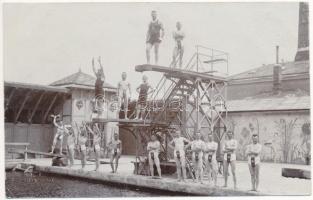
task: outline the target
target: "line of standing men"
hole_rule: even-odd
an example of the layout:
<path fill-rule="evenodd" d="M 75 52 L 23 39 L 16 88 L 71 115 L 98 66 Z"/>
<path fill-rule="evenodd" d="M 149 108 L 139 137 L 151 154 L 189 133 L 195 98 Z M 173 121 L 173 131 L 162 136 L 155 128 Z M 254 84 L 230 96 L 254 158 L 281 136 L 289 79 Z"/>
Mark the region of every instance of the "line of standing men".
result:
<path fill-rule="evenodd" d="M 57 131 L 54 137 L 52 147 L 50 153 L 54 153 L 55 146 L 59 140 L 60 144 L 60 154 L 62 154 L 63 138 L 67 134 L 67 154 L 69 162 L 69 167 L 74 166 L 75 150 L 76 149 L 80 155 L 82 169 L 84 169 L 86 165 L 87 155 L 87 149 L 86 145 L 88 138 L 88 132 L 92 134 L 93 138 L 93 143 L 90 148 L 95 154 L 95 171 L 98 171 L 100 166 L 101 142 L 101 132 L 99 127 L 97 123 L 93 124 L 92 129 L 90 124 L 84 122 L 79 126 L 75 123 L 76 127 L 76 131 L 71 125 L 64 125 L 63 121 L 57 119 L 61 116 L 57 115 L 52 115 L 54 124 L 57 129 Z M 108 143 L 107 147 L 110 157 L 110 162 L 112 173 L 116 173 L 117 171 L 119 159 L 121 155 L 122 149 L 122 143 L 119 139 L 118 133 L 114 133 L 114 139 Z"/>
<path fill-rule="evenodd" d="M 213 134 L 209 134 L 204 141 L 201 138 L 201 133 L 199 132 L 195 133 L 195 138 L 192 142 L 181 136 L 180 130 L 176 130 L 173 136 L 173 140 L 168 144 L 174 151 L 174 159 L 176 163 L 177 174 L 178 182 L 182 181 L 185 182 L 187 178 L 186 169 L 186 155 L 190 146 L 195 179 L 196 182 L 203 184 L 203 169 L 208 173 L 209 183 L 214 182 L 214 186 L 217 186 L 218 163 L 216 158 L 216 154 L 218 149 L 218 144 L 213 139 Z M 222 147 L 223 159 L 223 163 L 224 187 L 227 187 L 228 177 L 229 176 L 228 169 L 230 165 L 234 184 L 234 189 L 237 189 L 236 168 L 236 156 L 237 142 L 234 138 L 233 131 L 227 131 L 227 138 Z M 248 157 L 248 165 L 251 176 L 252 191 L 257 191 L 259 183 L 260 159 L 260 155 L 262 147 L 258 142 L 258 134 L 252 134 L 252 143 L 247 146 L 246 153 Z M 154 169 L 153 165 L 156 165 L 157 170 L 159 177 L 157 178 L 161 178 L 161 172 L 159 156 L 160 148 L 161 147 L 160 143 L 157 139 L 156 135 L 152 135 L 151 140 L 147 146 L 149 163 L 151 176 L 154 177 Z"/>

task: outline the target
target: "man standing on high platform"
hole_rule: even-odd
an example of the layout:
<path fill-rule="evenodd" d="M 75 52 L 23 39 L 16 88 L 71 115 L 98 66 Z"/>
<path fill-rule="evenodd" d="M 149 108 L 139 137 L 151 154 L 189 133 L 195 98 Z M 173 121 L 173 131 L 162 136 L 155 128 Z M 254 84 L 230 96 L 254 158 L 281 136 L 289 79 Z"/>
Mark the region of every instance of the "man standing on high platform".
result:
<path fill-rule="evenodd" d="M 252 138 L 253 143 L 247 146 L 246 153 L 248 156 L 248 164 L 251 176 L 252 190 L 253 191 L 257 191 L 259 183 L 259 174 L 261 161 L 260 157 L 260 153 L 262 149 L 262 145 L 258 142 L 258 135 L 253 133 Z"/>
<path fill-rule="evenodd" d="M 126 72 L 123 72 L 122 75 L 122 79 L 118 84 L 118 90 L 119 104 L 119 108 L 121 108 L 121 104 L 123 103 L 124 105 L 124 109 L 125 119 L 128 119 L 127 115 L 128 109 L 128 103 L 131 96 L 131 86 L 129 82 L 127 81 L 126 80 L 127 76 Z"/>
<path fill-rule="evenodd" d="M 92 60 L 92 65 L 93 71 L 96 77 L 95 88 L 95 105 L 94 105 L 96 110 L 101 110 L 103 106 L 104 102 L 104 95 L 105 95 L 103 87 L 104 82 L 105 78 L 103 67 L 101 63 L 101 59 L 99 56 L 98 60 L 100 67 L 97 72 L 95 68 L 94 57 Z"/>
<path fill-rule="evenodd" d="M 172 66 L 175 68 L 177 64 L 177 59 L 178 57 L 179 68 L 182 68 L 182 60 L 184 52 L 184 47 L 182 41 L 185 37 L 185 34 L 181 29 L 182 26 L 180 22 L 177 22 L 176 25 L 177 30 L 173 32 L 173 37 L 175 41 L 175 46 L 173 52 L 173 57 Z"/>
<path fill-rule="evenodd" d="M 224 178 L 225 184 L 224 182 L 224 187 L 227 187 L 228 171 L 229 164 L 231 166 L 232 176 L 233 174 L 234 189 L 236 189 L 237 188 L 236 173 L 235 174 L 236 168 L 236 152 L 235 152 L 237 148 L 237 141 L 233 138 L 234 136 L 232 131 L 227 131 L 227 134 L 228 140 L 226 140 L 224 146 L 223 145 L 224 161 Z"/>
<path fill-rule="evenodd" d="M 150 51 L 152 47 L 154 47 L 155 53 L 155 63 L 157 66 L 158 62 L 158 55 L 159 45 L 161 42 L 164 36 L 164 29 L 163 25 L 157 18 L 157 12 L 153 10 L 151 13 L 152 19 L 152 20 L 149 24 L 147 33 L 146 38 L 146 55 L 147 63 L 150 64 Z"/>
<path fill-rule="evenodd" d="M 136 108 L 136 118 L 134 119 L 139 119 L 144 120 L 145 118 L 144 114 L 147 107 L 147 103 L 148 95 L 153 92 L 154 92 L 154 88 L 148 83 L 148 77 L 145 75 L 143 75 L 142 79 L 143 83 L 135 90 L 139 93 L 139 95 Z M 140 115 L 142 116 L 139 116 Z"/>

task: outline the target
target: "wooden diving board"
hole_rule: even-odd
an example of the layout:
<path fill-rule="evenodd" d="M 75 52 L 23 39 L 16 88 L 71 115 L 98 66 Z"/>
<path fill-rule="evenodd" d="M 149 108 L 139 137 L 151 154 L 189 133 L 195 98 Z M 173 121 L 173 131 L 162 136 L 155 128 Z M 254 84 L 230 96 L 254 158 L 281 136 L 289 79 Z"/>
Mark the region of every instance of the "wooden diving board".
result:
<path fill-rule="evenodd" d="M 203 62 L 207 64 L 212 63 L 221 62 L 225 62 L 228 60 L 224 59 L 214 59 L 212 60 L 208 60 Z"/>
<path fill-rule="evenodd" d="M 139 65 L 135 66 L 135 70 L 138 72 L 150 71 L 154 71 L 162 73 L 164 73 L 168 76 L 171 77 L 180 78 L 184 78 L 189 80 L 193 80 L 200 79 L 203 81 L 206 81 L 213 80 L 217 82 L 226 82 L 227 80 L 226 78 L 218 76 L 216 76 L 200 72 L 197 72 L 183 69 L 175 68 L 171 68 L 162 66 L 146 64 L 142 64 L 144 65 Z"/>
<path fill-rule="evenodd" d="M 67 157 L 66 155 L 56 154 L 44 152 L 35 151 L 31 150 L 13 149 L 11 149 L 7 152 L 12 153 L 23 153 L 27 155 L 28 154 L 32 154 L 41 155 L 45 156 L 52 157 L 62 158 Z"/>

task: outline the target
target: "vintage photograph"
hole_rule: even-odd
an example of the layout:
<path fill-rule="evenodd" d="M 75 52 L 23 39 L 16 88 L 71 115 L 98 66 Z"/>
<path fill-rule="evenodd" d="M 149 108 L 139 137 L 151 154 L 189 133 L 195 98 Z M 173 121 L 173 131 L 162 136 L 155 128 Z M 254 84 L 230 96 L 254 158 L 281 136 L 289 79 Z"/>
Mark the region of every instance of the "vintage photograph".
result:
<path fill-rule="evenodd" d="M 5 198 L 77 198 L 203 196 L 311 196 L 311 155 L 310 102 L 309 2 L 77 2 L 41 3 L 29 2 L 2 3 L 3 15 L 3 112 L 4 134 Z"/>

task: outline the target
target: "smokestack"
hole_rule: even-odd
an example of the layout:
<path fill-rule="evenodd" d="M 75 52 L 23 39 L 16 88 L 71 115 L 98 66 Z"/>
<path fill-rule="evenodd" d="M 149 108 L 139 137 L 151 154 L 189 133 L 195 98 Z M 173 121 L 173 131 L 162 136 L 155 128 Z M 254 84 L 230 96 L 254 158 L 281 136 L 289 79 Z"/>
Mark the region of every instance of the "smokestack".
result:
<path fill-rule="evenodd" d="M 281 85 L 282 73 L 282 69 L 280 64 L 279 63 L 279 46 L 276 46 L 276 63 L 273 68 L 273 90 L 274 94 L 279 94 L 279 93 L 281 90 Z"/>

